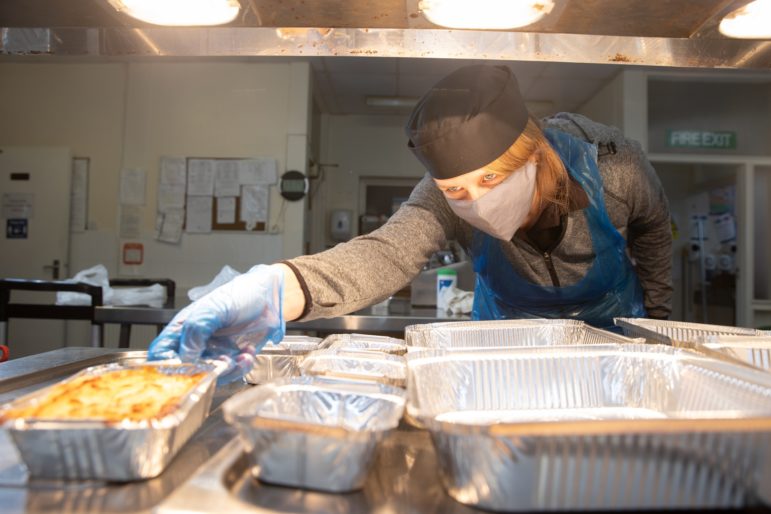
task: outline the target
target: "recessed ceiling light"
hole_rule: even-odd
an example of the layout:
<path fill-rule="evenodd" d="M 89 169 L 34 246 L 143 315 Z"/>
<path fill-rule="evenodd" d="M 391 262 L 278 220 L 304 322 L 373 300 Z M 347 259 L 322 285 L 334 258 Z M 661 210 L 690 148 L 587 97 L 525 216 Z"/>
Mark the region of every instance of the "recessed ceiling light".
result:
<path fill-rule="evenodd" d="M 145 22 L 158 25 L 177 26 L 188 26 L 219 25 L 231 22 L 238 15 L 240 8 L 239 0 L 106 0 L 118 11 Z"/>
<path fill-rule="evenodd" d="M 771 38 L 771 0 L 755 0 L 725 16 L 721 21 L 719 26 L 719 30 L 723 35 L 734 38 L 753 39 L 767 39 Z"/>
<path fill-rule="evenodd" d="M 517 28 L 533 24 L 552 11 L 554 7 L 554 0 L 476 0 L 472 2 L 465 0 L 420 0 L 418 5 L 424 16 L 435 25 L 451 28 L 472 29 L 508 29 Z"/>

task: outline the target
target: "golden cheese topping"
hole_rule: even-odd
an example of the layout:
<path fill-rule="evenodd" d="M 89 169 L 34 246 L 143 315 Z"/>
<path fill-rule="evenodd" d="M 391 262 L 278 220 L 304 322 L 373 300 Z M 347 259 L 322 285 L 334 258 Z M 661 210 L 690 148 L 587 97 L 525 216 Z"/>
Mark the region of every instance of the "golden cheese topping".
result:
<path fill-rule="evenodd" d="M 50 387 L 48 393 L 38 402 L 33 405 L 8 409 L 0 414 L 0 421 L 11 419 L 91 420 L 114 422 L 126 420 L 136 421 L 157 419 L 161 418 L 177 408 L 181 399 L 203 378 L 204 372 L 192 375 L 163 373 L 153 366 L 140 367 L 116 370 L 96 375 L 85 375 L 70 381 L 57 384 Z"/>

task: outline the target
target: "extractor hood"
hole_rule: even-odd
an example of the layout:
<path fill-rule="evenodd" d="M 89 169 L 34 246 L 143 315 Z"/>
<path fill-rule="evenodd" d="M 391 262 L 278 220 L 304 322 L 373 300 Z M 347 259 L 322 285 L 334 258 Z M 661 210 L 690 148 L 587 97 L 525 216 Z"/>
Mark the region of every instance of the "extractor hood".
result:
<path fill-rule="evenodd" d="M 13 55 L 120 56 L 327 56 L 414 57 L 623 64 L 701 68 L 771 68 L 771 40 L 743 40 L 724 37 L 716 30 L 722 18 L 750 0 L 556 0 L 551 13 L 532 25 L 517 30 L 452 30 L 433 25 L 419 9 L 418 0 L 239 0 L 242 8 L 238 18 L 228 25 L 215 27 L 161 27 L 145 24 L 118 12 L 105 0 L 1 0 L 0 5 L 0 54 Z"/>

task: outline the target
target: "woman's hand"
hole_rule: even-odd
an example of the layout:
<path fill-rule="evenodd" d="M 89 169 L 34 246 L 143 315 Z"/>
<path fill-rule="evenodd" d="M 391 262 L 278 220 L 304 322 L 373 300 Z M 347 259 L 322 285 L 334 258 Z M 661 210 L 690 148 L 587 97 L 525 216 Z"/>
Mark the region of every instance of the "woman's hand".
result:
<path fill-rule="evenodd" d="M 258 265 L 207 294 L 178 313 L 151 344 L 148 353 L 148 360 L 178 358 L 185 362 L 191 362 L 200 359 L 217 359 L 225 362 L 227 367 L 219 381 L 228 382 L 243 377 L 254 366 L 254 357 L 269 340 L 276 344 L 282 340 L 285 332 L 285 321 L 282 313 L 283 305 L 285 271 L 282 265 Z"/>

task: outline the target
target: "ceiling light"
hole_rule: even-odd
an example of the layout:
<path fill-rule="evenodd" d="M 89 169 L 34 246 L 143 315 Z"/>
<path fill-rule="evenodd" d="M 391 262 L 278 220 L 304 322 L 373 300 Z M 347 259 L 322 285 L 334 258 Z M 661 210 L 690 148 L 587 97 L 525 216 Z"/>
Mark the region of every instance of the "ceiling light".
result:
<path fill-rule="evenodd" d="M 719 30 L 723 35 L 734 38 L 753 39 L 766 39 L 771 38 L 771 0 L 755 0 L 725 16 L 721 21 L 719 26 Z"/>
<path fill-rule="evenodd" d="M 472 2 L 465 0 L 419 0 L 419 8 L 427 19 L 436 25 L 450 28 L 471 29 L 510 29 L 526 26 L 534 23 L 554 9 L 554 0 L 476 0 Z"/>
<path fill-rule="evenodd" d="M 377 107 L 402 108 L 413 108 L 418 102 L 420 98 L 411 97 L 389 96 L 366 96 L 366 103 L 368 106 Z"/>
<path fill-rule="evenodd" d="M 118 11 L 142 21 L 158 25 L 185 26 L 220 25 L 232 21 L 238 14 L 240 7 L 238 0 L 107 0 Z"/>

